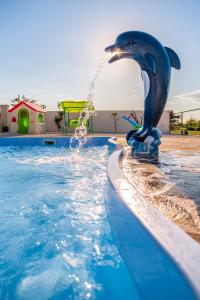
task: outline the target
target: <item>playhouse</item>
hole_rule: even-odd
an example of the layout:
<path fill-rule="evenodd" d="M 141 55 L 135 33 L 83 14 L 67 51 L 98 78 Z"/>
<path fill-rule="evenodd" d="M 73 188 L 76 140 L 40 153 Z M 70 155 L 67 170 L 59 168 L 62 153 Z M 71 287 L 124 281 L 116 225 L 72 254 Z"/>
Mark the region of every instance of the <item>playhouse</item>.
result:
<path fill-rule="evenodd" d="M 8 110 L 8 124 L 10 132 L 14 134 L 18 133 L 23 134 L 36 134 L 45 133 L 45 115 L 46 111 L 40 106 L 36 104 L 28 103 L 24 101 L 21 101 Z"/>

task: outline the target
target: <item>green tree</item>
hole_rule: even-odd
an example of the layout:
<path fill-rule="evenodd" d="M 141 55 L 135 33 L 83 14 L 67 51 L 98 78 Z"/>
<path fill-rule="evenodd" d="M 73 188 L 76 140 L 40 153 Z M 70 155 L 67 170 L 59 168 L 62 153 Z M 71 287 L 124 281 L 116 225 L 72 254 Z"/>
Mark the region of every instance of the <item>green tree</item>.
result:
<path fill-rule="evenodd" d="M 170 125 L 170 130 L 173 130 L 177 128 L 175 127 L 179 127 L 181 126 L 180 119 L 180 115 L 175 114 L 172 109 L 169 113 Z"/>
<path fill-rule="evenodd" d="M 28 102 L 26 103 L 36 104 L 38 105 L 44 109 L 46 108 L 46 105 L 42 104 L 41 106 L 38 102 L 39 101 L 33 98 L 28 98 L 24 95 L 20 96 L 21 95 L 17 95 L 14 99 L 11 100 L 11 105 L 13 106 L 17 104 L 21 101 Z"/>
<path fill-rule="evenodd" d="M 197 130 L 200 131 L 200 120 L 198 120 L 197 123 Z"/>
<path fill-rule="evenodd" d="M 190 130 L 197 130 L 197 129 L 199 126 L 200 121 L 199 121 L 193 117 L 190 117 L 190 119 L 188 119 L 185 123 L 187 129 Z"/>

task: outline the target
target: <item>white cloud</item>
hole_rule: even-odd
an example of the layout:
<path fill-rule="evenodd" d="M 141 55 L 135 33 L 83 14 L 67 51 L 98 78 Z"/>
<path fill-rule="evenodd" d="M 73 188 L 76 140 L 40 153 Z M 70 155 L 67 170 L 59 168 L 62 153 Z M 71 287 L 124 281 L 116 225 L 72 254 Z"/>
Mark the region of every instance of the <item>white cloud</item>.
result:
<path fill-rule="evenodd" d="M 198 91 L 190 92 L 174 96 L 175 99 L 181 100 L 185 101 L 185 100 L 190 102 L 191 103 L 195 103 L 200 104 L 200 90 L 196 90 Z"/>

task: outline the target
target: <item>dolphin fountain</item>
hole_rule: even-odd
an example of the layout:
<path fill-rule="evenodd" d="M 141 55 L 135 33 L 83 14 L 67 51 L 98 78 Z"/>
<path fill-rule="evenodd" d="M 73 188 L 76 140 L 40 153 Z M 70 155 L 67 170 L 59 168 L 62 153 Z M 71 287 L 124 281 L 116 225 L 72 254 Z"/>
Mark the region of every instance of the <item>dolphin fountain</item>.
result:
<path fill-rule="evenodd" d="M 152 153 L 157 154 L 160 134 L 155 127 L 157 126 L 165 107 L 169 89 L 171 73 L 171 66 L 179 70 L 181 66 L 179 58 L 175 52 L 171 48 L 165 47 L 154 37 L 152 35 L 138 31 L 131 31 L 122 33 L 118 36 L 114 44 L 106 48 L 105 51 L 113 54 L 109 61 L 111 63 L 123 58 L 127 58 L 135 60 L 139 65 L 141 69 L 141 74 L 144 84 L 144 95 L 145 99 L 144 112 L 144 122 L 142 127 L 138 130 L 128 134 L 128 143 L 134 147 L 136 152 L 143 152 L 144 148 L 141 143 L 145 144 L 145 139 L 150 135 L 156 143 L 152 144 Z M 149 153 L 150 147 L 146 147 Z"/>

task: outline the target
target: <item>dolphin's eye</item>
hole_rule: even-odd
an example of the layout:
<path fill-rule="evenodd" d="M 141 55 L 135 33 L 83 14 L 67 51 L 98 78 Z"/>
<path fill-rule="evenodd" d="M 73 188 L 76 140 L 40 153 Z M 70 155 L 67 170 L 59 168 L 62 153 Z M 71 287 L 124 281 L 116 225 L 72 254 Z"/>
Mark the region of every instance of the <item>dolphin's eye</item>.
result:
<path fill-rule="evenodd" d="M 129 40 L 129 44 L 132 45 L 130 44 L 134 44 L 134 40 Z"/>

